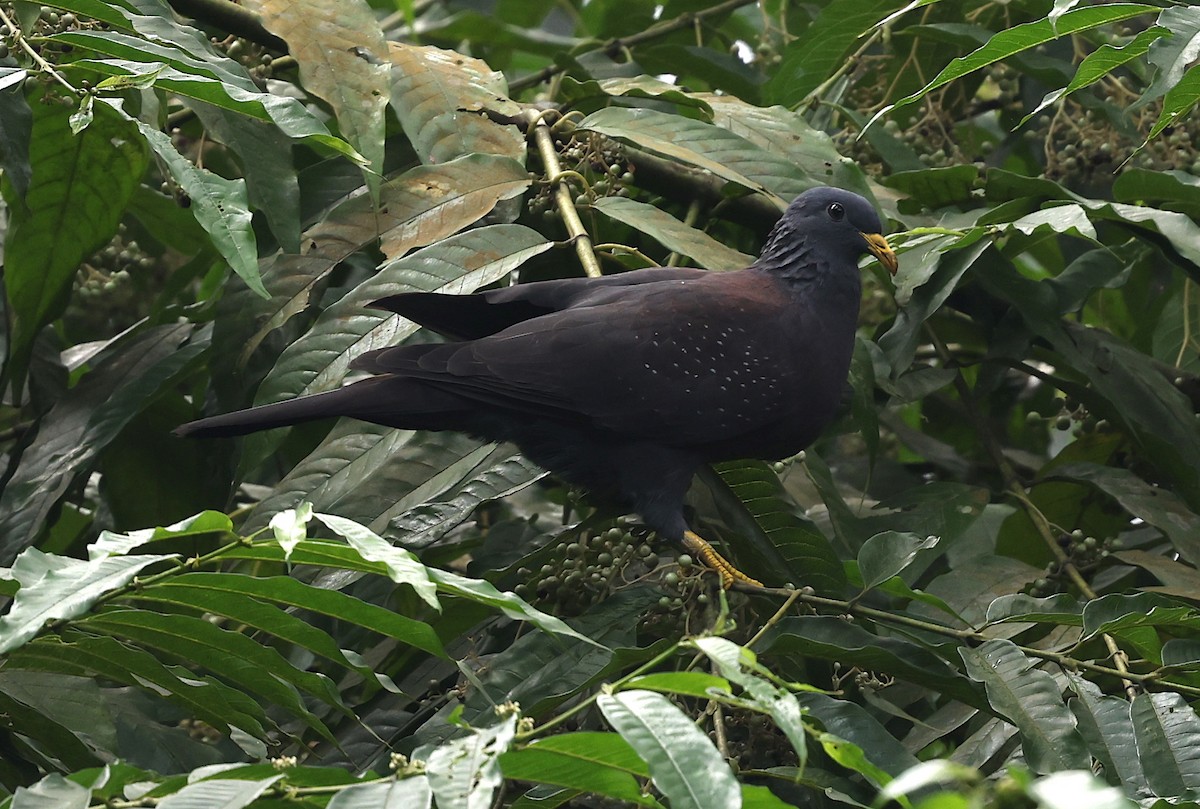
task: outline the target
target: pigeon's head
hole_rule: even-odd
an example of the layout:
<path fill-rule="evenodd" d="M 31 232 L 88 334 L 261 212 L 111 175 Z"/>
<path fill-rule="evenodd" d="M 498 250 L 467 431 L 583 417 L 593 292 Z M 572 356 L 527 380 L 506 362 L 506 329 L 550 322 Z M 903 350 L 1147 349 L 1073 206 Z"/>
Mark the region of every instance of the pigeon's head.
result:
<path fill-rule="evenodd" d="M 898 260 L 882 233 L 882 224 L 872 204 L 856 193 L 832 187 L 817 187 L 804 192 L 792 202 L 769 237 L 759 262 L 790 262 L 807 259 L 856 267 L 859 256 L 870 253 L 894 276 L 898 267 Z"/>

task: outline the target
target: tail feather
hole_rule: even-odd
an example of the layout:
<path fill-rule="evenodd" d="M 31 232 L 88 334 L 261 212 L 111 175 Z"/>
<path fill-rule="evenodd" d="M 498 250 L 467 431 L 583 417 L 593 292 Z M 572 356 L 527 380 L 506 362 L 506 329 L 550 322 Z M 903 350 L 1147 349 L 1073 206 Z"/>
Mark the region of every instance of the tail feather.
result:
<path fill-rule="evenodd" d="M 230 437 L 322 419 L 345 416 L 392 427 L 414 429 L 471 429 L 467 422 L 468 408 L 460 398 L 417 380 L 400 377 L 379 377 L 364 380 L 336 390 L 254 407 L 185 423 L 173 431 L 176 436 L 195 438 Z"/>

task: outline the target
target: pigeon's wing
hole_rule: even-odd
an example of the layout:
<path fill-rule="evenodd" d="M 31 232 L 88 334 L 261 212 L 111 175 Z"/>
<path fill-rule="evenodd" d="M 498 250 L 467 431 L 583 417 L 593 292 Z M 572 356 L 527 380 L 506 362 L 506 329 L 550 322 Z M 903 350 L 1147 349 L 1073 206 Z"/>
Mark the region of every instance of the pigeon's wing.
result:
<path fill-rule="evenodd" d="M 494 334 L 525 321 L 581 305 L 586 305 L 589 298 L 617 289 L 669 280 L 695 278 L 704 275 L 706 271 L 693 268 L 656 268 L 617 274 L 600 278 L 577 278 L 525 283 L 478 293 L 463 295 L 421 292 L 402 293 L 374 301 L 369 306 L 398 314 L 455 340 L 471 340 Z"/>
<path fill-rule="evenodd" d="M 404 346 L 368 353 L 354 363 L 371 371 L 420 378 L 472 401 L 508 410 L 575 421 L 627 437 L 683 446 L 721 440 L 759 429 L 779 419 L 790 395 L 800 388 L 806 365 L 787 342 L 796 329 L 781 329 L 781 321 L 804 316 L 775 286 L 778 282 L 762 273 L 728 273 L 642 285 L 597 296 L 595 302 L 533 318 L 481 339 L 413 350 Z"/>

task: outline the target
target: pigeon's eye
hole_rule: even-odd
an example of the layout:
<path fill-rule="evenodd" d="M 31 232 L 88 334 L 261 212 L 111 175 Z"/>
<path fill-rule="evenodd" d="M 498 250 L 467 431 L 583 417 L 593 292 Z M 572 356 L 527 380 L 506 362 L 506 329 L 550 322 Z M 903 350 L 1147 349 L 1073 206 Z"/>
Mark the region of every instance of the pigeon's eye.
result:
<path fill-rule="evenodd" d="M 827 210 L 828 214 L 833 221 L 841 221 L 845 215 L 845 211 L 842 205 L 839 203 L 834 202 L 829 205 Z"/>

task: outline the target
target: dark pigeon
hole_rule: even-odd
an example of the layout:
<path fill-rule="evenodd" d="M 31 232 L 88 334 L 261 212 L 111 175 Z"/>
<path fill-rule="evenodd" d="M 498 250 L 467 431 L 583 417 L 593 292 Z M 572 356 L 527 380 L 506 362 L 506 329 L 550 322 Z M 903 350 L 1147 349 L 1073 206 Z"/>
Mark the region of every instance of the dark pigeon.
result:
<path fill-rule="evenodd" d="M 881 232 L 881 222 L 868 200 L 845 190 L 823 187 L 804 192 L 789 207 L 770 234 L 759 258 L 744 271 L 714 272 L 683 268 L 648 269 L 604 277 L 536 282 L 468 295 L 405 292 L 371 304 L 411 319 L 449 338 L 451 342 L 386 348 L 361 355 L 351 365 L 376 375 L 336 390 L 190 422 L 175 431 L 185 437 L 227 437 L 328 417 L 345 416 L 396 428 L 462 431 L 486 440 L 514 442 L 532 461 L 603 499 L 631 508 L 658 534 L 694 554 L 721 575 L 723 583 L 759 584 L 736 569 L 686 526 L 682 502 L 699 464 L 740 458 L 779 459 L 793 455 L 813 442 L 836 414 L 852 354 L 861 287 L 857 260 L 869 252 L 894 274 L 898 261 Z"/>

